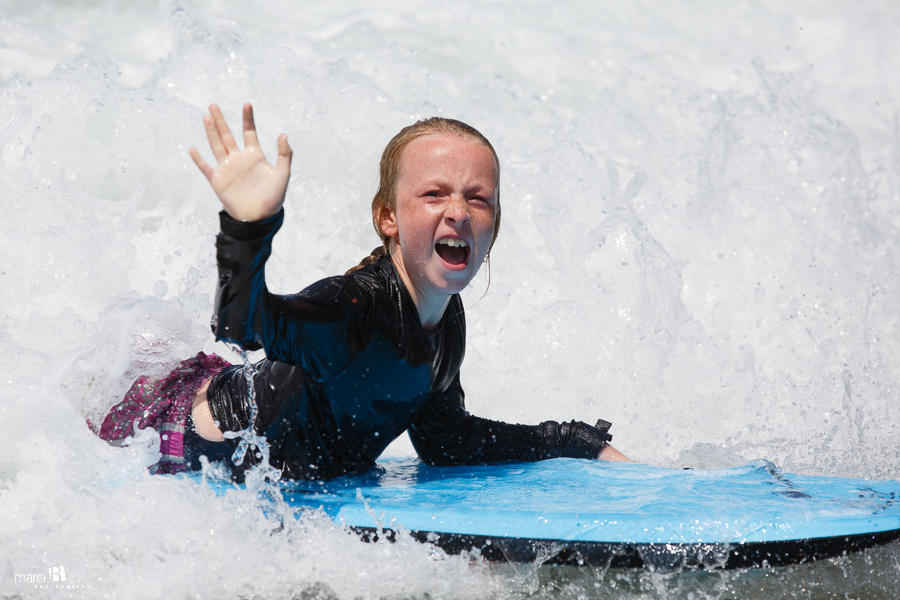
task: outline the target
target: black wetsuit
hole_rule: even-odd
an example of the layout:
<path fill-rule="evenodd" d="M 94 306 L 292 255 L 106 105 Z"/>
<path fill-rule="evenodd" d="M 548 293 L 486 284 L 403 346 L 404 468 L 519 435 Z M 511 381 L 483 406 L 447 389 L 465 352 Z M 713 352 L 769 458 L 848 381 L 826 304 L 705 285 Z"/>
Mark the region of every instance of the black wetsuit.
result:
<path fill-rule="evenodd" d="M 283 212 L 260 222 L 240 223 L 223 212 L 220 217 L 222 230 L 217 239 L 219 285 L 212 328 L 218 339 L 235 343 L 249 350 L 263 348 L 268 358 L 257 364 L 254 386 L 258 412 L 255 429 L 270 443 L 270 462 L 289 479 L 324 479 L 369 470 L 390 442 L 407 430 L 418 454 L 428 464 L 449 465 L 532 461 L 561 456 L 595 458 L 611 436 L 584 423 L 546 422 L 535 426 L 515 425 L 478 418 L 467 413 L 458 373 L 465 351 L 465 315 L 459 295 L 452 296 L 441 323 L 431 332 L 422 327 L 414 304 L 388 256 L 348 275 L 325 278 L 293 296 L 270 295 L 264 282 L 264 265 L 271 251 L 271 242 L 283 220 Z M 239 365 L 215 375 L 208 390 L 210 408 L 222 431 L 245 429 L 250 419 L 247 385 Z"/>

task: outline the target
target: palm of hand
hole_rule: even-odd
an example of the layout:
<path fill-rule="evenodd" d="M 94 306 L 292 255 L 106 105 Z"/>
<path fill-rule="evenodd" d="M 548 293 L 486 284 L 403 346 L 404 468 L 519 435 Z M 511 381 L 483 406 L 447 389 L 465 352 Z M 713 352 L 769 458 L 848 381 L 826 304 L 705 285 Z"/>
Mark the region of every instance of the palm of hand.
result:
<path fill-rule="evenodd" d="M 196 149 L 189 150 L 191 157 L 206 177 L 229 215 L 238 220 L 251 221 L 263 219 L 276 214 L 283 204 L 290 173 L 291 149 L 284 134 L 278 137 L 278 158 L 274 166 L 266 160 L 259 146 L 251 106 L 246 104 L 243 111 L 244 150 L 239 148 L 227 125 L 221 112 L 215 104 L 210 107 L 210 114 L 203 118 L 210 146 L 218 165 L 215 169 L 205 162 Z"/>

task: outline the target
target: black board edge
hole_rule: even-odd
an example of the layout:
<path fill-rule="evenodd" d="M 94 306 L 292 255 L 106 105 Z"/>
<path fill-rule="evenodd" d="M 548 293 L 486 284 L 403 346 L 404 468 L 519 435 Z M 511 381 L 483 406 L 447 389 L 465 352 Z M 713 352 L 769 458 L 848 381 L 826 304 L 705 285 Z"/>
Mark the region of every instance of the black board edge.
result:
<path fill-rule="evenodd" d="M 886 531 L 833 537 L 764 542 L 727 543 L 663 544 L 614 542 L 594 542 L 495 537 L 478 535 L 417 531 L 406 532 L 418 542 L 432 544 L 450 554 L 476 552 L 487 561 L 620 568 L 646 568 L 657 571 L 733 569 L 773 567 L 802 563 L 839 556 L 886 544 L 900 538 L 900 529 Z M 397 532 L 393 529 L 351 526 L 350 529 L 366 542 L 376 542 L 383 538 L 392 542 L 397 540 Z"/>

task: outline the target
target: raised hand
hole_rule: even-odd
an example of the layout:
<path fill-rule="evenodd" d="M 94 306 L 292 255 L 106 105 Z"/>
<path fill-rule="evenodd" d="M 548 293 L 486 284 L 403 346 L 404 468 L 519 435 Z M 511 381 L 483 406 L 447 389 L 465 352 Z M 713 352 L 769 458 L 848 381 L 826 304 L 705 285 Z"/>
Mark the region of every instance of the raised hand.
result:
<path fill-rule="evenodd" d="M 210 114 L 204 116 L 203 121 L 212 152 L 217 162 L 217 168 L 211 167 L 202 157 L 196 148 L 191 148 L 189 154 L 200 170 L 206 177 L 229 215 L 237 220 L 254 221 L 275 215 L 283 204 L 290 173 L 292 150 L 288 143 L 286 133 L 278 137 L 278 158 L 274 165 L 267 162 L 259 146 L 251 104 L 243 105 L 243 127 L 244 149 L 239 148 L 218 106 L 214 104 L 209 107 Z"/>

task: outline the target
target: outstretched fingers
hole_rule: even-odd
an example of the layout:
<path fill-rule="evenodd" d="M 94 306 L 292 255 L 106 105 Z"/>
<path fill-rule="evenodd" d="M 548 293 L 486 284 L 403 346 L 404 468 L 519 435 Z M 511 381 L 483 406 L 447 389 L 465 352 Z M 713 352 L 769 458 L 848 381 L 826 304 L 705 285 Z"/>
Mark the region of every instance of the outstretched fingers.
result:
<path fill-rule="evenodd" d="M 292 159 L 292 149 L 288 142 L 286 134 L 283 133 L 279 135 L 277 142 L 278 156 L 276 166 L 279 170 L 289 172 Z"/>
<path fill-rule="evenodd" d="M 244 104 L 242 124 L 244 149 L 239 148 L 218 106 L 212 103 L 209 108 L 209 114 L 202 117 L 212 152 L 218 164 L 208 164 L 196 148 L 190 148 L 189 155 L 209 182 L 225 209 L 232 217 L 247 221 L 258 220 L 276 213 L 282 205 L 290 175 L 292 150 L 284 133 L 278 137 L 278 158 L 274 165 L 267 162 L 260 148 L 251 104 Z"/>
<path fill-rule="evenodd" d="M 212 116 L 205 114 L 202 120 L 210 147 L 217 161 L 223 161 L 227 156 L 227 151 L 223 144 L 214 120 Z"/>
<path fill-rule="evenodd" d="M 189 154 L 199 169 L 207 179 L 211 181 L 215 171 L 202 157 L 198 150 L 192 147 L 189 151 Z"/>
<path fill-rule="evenodd" d="M 252 105 L 248 103 L 243 106 L 243 135 L 245 148 L 258 148 L 259 144 L 254 119 Z"/>
<path fill-rule="evenodd" d="M 240 151 L 222 112 L 216 104 L 212 104 L 209 108 L 213 127 L 216 133 L 216 137 L 219 142 L 218 152 L 214 145 L 211 137 L 210 143 L 217 160 L 221 160 L 226 157 L 230 153 Z M 207 134 L 210 135 L 210 127 L 207 125 Z M 204 124 L 208 120 L 204 118 Z"/>

